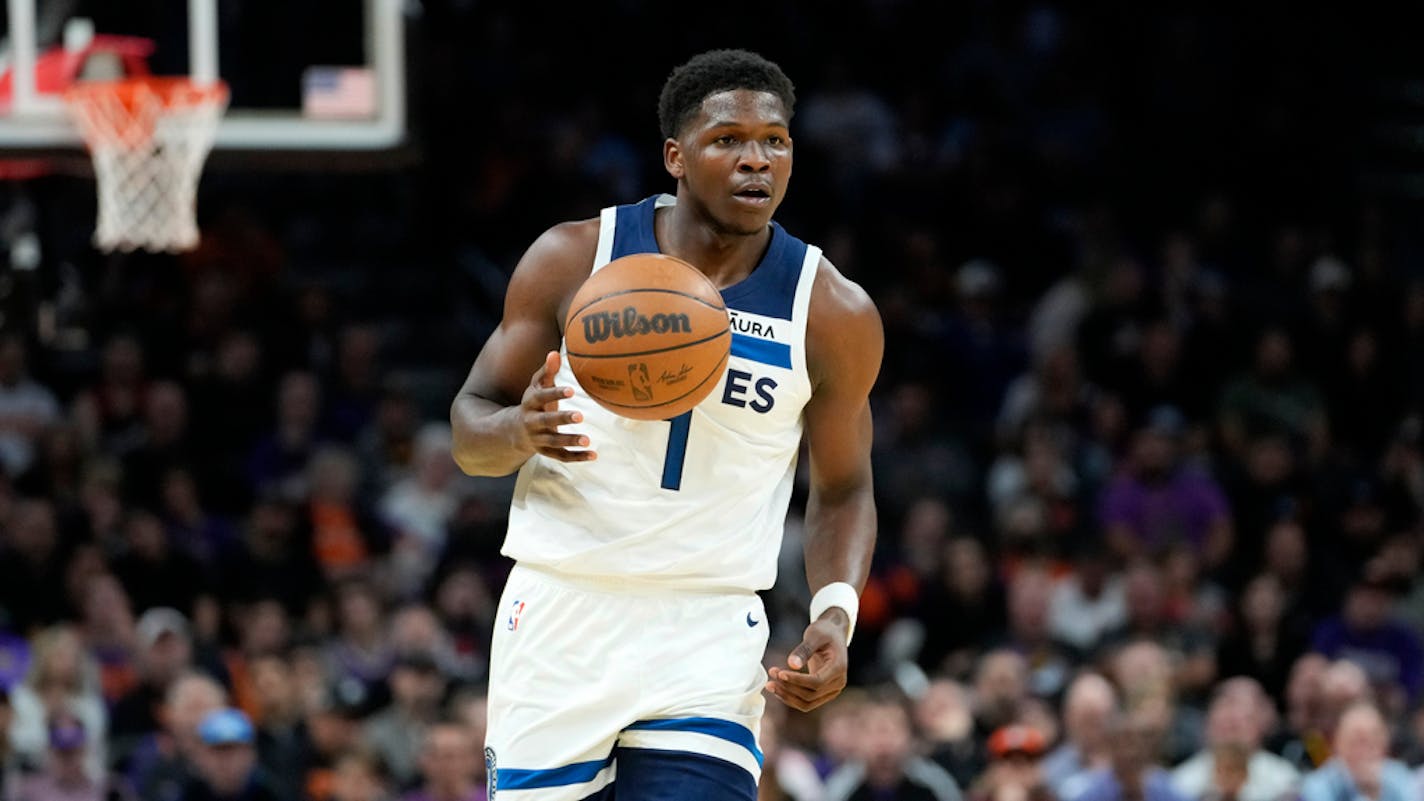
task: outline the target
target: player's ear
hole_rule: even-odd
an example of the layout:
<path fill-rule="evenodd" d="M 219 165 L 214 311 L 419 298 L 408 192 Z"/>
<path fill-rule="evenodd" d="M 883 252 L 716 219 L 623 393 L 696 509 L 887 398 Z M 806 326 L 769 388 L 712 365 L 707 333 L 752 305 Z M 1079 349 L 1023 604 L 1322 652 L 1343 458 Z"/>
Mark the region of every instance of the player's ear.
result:
<path fill-rule="evenodd" d="M 664 143 L 664 162 L 666 171 L 677 181 L 685 176 L 685 165 L 680 144 L 675 138 L 667 138 Z"/>

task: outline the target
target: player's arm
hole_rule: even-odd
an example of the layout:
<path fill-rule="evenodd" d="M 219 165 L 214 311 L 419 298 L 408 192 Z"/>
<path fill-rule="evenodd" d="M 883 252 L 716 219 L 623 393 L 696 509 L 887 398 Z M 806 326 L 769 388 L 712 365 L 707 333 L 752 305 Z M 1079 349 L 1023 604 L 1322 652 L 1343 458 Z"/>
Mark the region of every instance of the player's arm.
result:
<path fill-rule="evenodd" d="M 810 470 L 810 483 L 806 523 L 805 561 L 808 584 L 813 593 L 839 582 L 850 586 L 858 597 L 867 578 L 876 537 L 876 518 L 871 469 L 872 422 L 869 395 L 879 373 L 883 352 L 883 326 L 874 304 L 861 288 L 842 276 L 823 259 L 813 291 L 807 336 L 808 364 L 814 389 L 803 415 Z M 832 699 L 846 686 L 847 647 L 852 619 L 844 608 L 833 605 L 813 620 L 787 661 L 790 669 L 771 668 L 768 689 L 793 708 L 808 711 Z"/>
<path fill-rule="evenodd" d="M 580 422 L 579 413 L 558 408 L 558 401 L 573 394 L 572 388 L 553 386 L 553 378 L 558 369 L 562 312 L 569 299 L 590 272 L 598 231 L 597 220 L 560 224 L 542 234 L 522 257 L 511 278 L 505 297 L 503 318 L 478 355 L 451 408 L 454 461 L 469 475 L 500 476 L 515 471 L 536 452 L 561 461 L 584 461 L 596 458 L 592 451 L 571 449 L 588 445 L 586 437 L 560 433 L 559 426 Z"/>

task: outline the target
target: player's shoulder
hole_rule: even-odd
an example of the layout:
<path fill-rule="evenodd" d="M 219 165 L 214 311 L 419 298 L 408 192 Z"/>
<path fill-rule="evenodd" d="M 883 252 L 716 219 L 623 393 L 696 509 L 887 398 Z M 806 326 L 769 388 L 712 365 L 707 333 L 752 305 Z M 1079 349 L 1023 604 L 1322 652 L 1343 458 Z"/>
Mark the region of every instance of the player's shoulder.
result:
<path fill-rule="evenodd" d="M 597 247 L 600 225 L 598 217 L 557 223 L 543 231 L 528 248 L 520 264 L 530 263 L 545 271 L 581 271 L 585 277 L 590 271 Z"/>
<path fill-rule="evenodd" d="M 557 223 L 544 231 L 528 246 L 511 276 L 508 291 L 510 296 L 546 309 L 550 312 L 559 311 L 591 272 L 598 241 L 599 221 L 595 218 Z"/>
<path fill-rule="evenodd" d="M 880 329 L 882 324 L 878 309 L 868 292 L 859 284 L 843 274 L 830 260 L 823 255 L 817 268 L 811 294 L 808 313 L 808 327 L 843 327 Z"/>
<path fill-rule="evenodd" d="M 884 346 L 883 324 L 877 307 L 870 295 L 863 287 L 843 274 L 823 255 L 817 269 L 809 303 L 806 334 L 808 366 L 816 383 L 825 376 L 864 373 L 872 378 L 878 372 Z"/>

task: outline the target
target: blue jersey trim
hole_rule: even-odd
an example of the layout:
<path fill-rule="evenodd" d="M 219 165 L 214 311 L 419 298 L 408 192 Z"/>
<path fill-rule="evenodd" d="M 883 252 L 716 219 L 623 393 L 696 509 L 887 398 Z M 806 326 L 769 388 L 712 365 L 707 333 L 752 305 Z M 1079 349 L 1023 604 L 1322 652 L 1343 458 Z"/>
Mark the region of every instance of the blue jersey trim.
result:
<path fill-rule="evenodd" d="M 628 726 L 629 730 L 677 731 L 698 733 L 718 738 L 744 747 L 753 755 L 758 765 L 762 767 L 764 758 L 762 753 L 758 748 L 753 733 L 745 727 L 735 723 L 719 719 L 702 717 L 689 717 L 638 721 Z"/>
<path fill-rule="evenodd" d="M 788 344 L 759 339 L 745 335 L 733 333 L 731 347 L 731 355 L 770 365 L 788 369 L 792 368 L 791 357 L 791 349 Z"/>
<path fill-rule="evenodd" d="M 620 746 L 616 752 L 618 779 L 608 787 L 617 787 L 611 797 L 621 801 L 665 801 L 670 798 L 698 801 L 756 801 L 758 783 L 752 774 L 739 765 L 709 755 L 684 751 L 626 747 Z M 595 795 L 590 798 L 603 801 L 602 797 Z"/>
<path fill-rule="evenodd" d="M 511 769 L 500 767 L 498 774 L 498 790 L 517 790 L 559 787 L 583 783 L 593 780 L 599 772 L 613 762 L 613 754 L 604 759 L 577 763 L 549 769 Z"/>
<path fill-rule="evenodd" d="M 797 287 L 808 248 L 806 243 L 786 232 L 779 224 L 771 222 L 772 236 L 766 252 L 756 267 L 745 279 L 720 291 L 728 308 L 768 317 L 791 320 Z M 637 253 L 660 253 L 654 229 L 657 194 L 635 203 L 617 207 L 610 260 Z"/>

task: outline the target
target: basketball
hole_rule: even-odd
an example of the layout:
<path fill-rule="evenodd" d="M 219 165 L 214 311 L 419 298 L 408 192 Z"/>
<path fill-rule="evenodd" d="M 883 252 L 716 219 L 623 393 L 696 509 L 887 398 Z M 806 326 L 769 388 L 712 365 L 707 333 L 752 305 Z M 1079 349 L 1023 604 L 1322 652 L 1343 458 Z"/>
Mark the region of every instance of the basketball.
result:
<path fill-rule="evenodd" d="M 569 366 L 583 390 L 601 406 L 621 416 L 637 420 L 665 420 L 689 411 L 711 393 L 725 370 L 730 351 L 731 336 L 728 313 L 717 288 L 700 270 L 683 260 L 657 253 L 639 253 L 615 259 L 593 274 L 580 286 L 569 307 L 564 334 Z"/>

